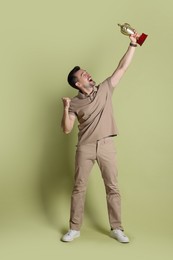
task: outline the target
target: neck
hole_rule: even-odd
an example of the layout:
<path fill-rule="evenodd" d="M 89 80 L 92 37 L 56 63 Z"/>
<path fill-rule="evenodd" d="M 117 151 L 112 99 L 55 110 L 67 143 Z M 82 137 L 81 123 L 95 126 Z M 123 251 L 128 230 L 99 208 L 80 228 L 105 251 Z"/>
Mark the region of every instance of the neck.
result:
<path fill-rule="evenodd" d="M 91 88 L 85 88 L 81 89 L 81 92 L 84 94 L 88 95 L 93 91 L 94 87 L 89 87 Z"/>

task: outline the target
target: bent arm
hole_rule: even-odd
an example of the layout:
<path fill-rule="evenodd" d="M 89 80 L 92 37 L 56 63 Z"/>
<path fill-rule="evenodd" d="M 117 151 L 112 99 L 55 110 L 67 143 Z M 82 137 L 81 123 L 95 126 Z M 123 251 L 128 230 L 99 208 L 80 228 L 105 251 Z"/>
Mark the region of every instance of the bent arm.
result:
<path fill-rule="evenodd" d="M 136 42 L 137 34 L 135 34 L 130 36 L 131 42 L 134 46 L 129 45 L 129 46 L 126 52 L 119 62 L 119 63 L 116 69 L 111 76 L 111 83 L 114 88 L 117 84 L 118 84 L 120 80 L 131 63 L 136 49 L 135 45 L 136 46 L 137 46 Z"/>
<path fill-rule="evenodd" d="M 69 113 L 70 101 L 71 100 L 67 97 L 63 97 L 62 99 L 64 106 L 63 114 L 61 122 L 61 126 L 63 130 L 64 133 L 67 134 L 71 132 L 73 128 L 76 117 L 76 116 L 71 113 Z"/>
<path fill-rule="evenodd" d="M 76 117 L 76 116 L 68 112 L 68 109 L 64 109 L 63 115 L 61 123 L 61 128 L 62 126 L 63 131 L 65 134 L 69 134 L 72 131 Z"/>

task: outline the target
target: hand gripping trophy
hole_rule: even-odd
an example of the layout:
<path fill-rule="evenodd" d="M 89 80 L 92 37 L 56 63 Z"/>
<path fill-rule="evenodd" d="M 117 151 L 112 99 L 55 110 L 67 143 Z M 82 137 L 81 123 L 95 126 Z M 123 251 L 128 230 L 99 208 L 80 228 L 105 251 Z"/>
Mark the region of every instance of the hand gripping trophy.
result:
<path fill-rule="evenodd" d="M 117 25 L 120 26 L 121 33 L 125 35 L 129 36 L 135 33 L 135 29 L 134 29 L 129 25 L 131 24 L 125 23 L 123 25 L 119 24 Z M 144 42 L 146 39 L 148 35 L 144 33 L 142 33 L 137 39 L 137 43 L 141 46 Z"/>

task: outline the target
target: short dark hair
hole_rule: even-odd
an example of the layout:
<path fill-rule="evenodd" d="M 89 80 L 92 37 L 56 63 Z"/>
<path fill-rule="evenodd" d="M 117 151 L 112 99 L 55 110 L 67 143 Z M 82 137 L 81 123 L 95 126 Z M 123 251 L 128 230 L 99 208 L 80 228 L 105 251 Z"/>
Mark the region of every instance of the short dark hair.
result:
<path fill-rule="evenodd" d="M 68 80 L 69 86 L 70 84 L 73 88 L 78 89 L 78 87 L 74 84 L 77 82 L 77 78 L 76 78 L 75 74 L 79 69 L 80 71 L 80 67 L 79 66 L 75 66 L 70 72 L 68 75 L 67 82 Z"/>

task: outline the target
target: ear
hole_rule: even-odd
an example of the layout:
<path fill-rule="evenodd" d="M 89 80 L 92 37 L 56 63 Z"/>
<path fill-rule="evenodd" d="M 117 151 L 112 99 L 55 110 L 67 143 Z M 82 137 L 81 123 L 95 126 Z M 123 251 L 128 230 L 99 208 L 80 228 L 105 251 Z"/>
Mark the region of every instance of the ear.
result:
<path fill-rule="evenodd" d="M 78 82 L 76 82 L 75 85 L 79 88 L 80 87 L 80 83 Z"/>

